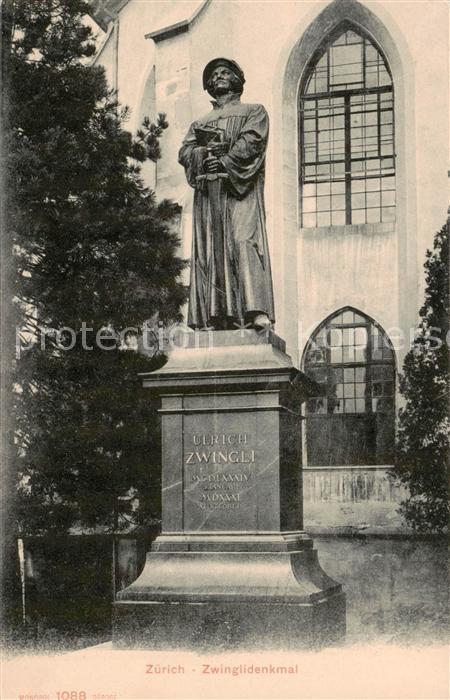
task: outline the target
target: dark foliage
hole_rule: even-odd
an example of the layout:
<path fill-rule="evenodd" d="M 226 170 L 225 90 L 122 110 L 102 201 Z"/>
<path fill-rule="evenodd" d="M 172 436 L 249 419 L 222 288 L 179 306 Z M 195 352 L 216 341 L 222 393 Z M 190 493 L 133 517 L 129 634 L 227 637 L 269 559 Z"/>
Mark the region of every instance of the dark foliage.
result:
<path fill-rule="evenodd" d="M 398 453 L 397 464 L 391 475 L 409 487 L 410 495 L 401 505 L 401 512 L 408 523 L 418 532 L 441 532 L 447 530 L 449 513 L 448 504 L 448 478 L 447 469 L 449 453 L 449 286 L 449 219 L 442 229 L 435 235 L 433 251 L 427 251 L 425 266 L 426 278 L 425 300 L 420 312 L 420 323 L 413 346 L 405 357 L 403 373 L 400 377 L 400 389 L 407 403 L 400 413 L 397 449 Z"/>
<path fill-rule="evenodd" d="M 125 129 L 127 115 L 106 83 L 103 68 L 88 63 L 95 50 L 91 31 L 82 20 L 90 8 L 84 0 L 17 0 L 4 4 L 3 36 L 8 76 L 8 127 L 6 132 L 8 213 L 7 224 L 15 266 L 15 318 L 21 352 L 17 363 L 15 412 L 17 443 L 16 465 L 20 498 L 16 511 L 21 527 L 29 532 L 64 531 L 75 525 L 115 527 L 117 498 L 134 488 L 144 499 L 139 520 L 158 515 L 158 476 L 159 453 L 154 408 L 140 387 L 139 372 L 152 370 L 160 360 L 125 349 L 117 334 L 126 328 L 140 329 L 147 319 L 157 317 L 167 323 L 177 318 L 186 293 L 179 276 L 184 264 L 177 255 L 178 240 L 173 230 L 179 207 L 167 201 L 158 203 L 140 178 L 139 162 L 160 157 L 159 139 L 168 125 L 163 114 L 153 123 L 147 117 L 135 138 Z M 111 337 L 101 350 L 94 338 L 102 329 Z M 81 343 L 81 329 L 91 329 L 87 344 Z"/>

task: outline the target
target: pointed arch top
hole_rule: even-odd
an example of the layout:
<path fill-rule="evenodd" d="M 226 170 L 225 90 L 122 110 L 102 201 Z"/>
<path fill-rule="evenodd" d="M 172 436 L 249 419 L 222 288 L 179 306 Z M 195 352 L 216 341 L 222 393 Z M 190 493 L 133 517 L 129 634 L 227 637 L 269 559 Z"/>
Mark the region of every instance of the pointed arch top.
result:
<path fill-rule="evenodd" d="M 342 306 L 326 316 L 316 327 L 306 342 L 302 355 L 300 366 L 304 369 L 308 361 L 308 353 L 316 348 L 318 338 L 331 328 L 344 328 L 349 329 L 367 326 L 369 334 L 376 334 L 379 338 L 380 346 L 386 348 L 386 354 L 382 351 L 380 356 L 374 356 L 372 359 L 390 363 L 395 368 L 397 364 L 395 349 L 388 335 L 381 324 L 376 320 L 363 311 L 353 306 Z M 319 344 L 327 348 L 328 340 L 324 344 L 320 339 Z M 339 364 L 345 363 L 344 356 Z"/>
<path fill-rule="evenodd" d="M 355 29 L 367 35 L 382 53 L 391 72 L 394 84 L 401 81 L 404 76 L 404 62 L 409 60 L 409 56 L 405 56 L 406 46 L 404 41 L 402 45 L 403 60 L 398 48 L 398 37 L 393 35 L 392 31 L 366 6 L 356 0 L 334 0 L 320 12 L 298 39 L 291 50 L 286 66 L 283 90 L 283 99 L 296 101 L 299 87 L 312 56 L 316 54 L 325 37 L 336 35 L 344 25 L 353 25 Z"/>
<path fill-rule="evenodd" d="M 311 58 L 301 80 L 301 93 L 322 92 L 333 93 L 340 90 L 352 88 L 361 90 L 376 87 L 392 85 L 392 75 L 390 67 L 382 48 L 357 25 L 351 21 L 342 21 L 321 41 L 315 53 Z M 332 52 L 346 51 L 348 46 L 351 53 L 352 66 L 356 66 L 361 72 L 350 74 L 351 68 L 345 62 L 348 57 L 335 57 L 339 65 L 335 67 L 331 58 Z M 383 71 L 383 75 L 381 83 L 376 79 L 377 75 L 369 75 L 369 71 L 373 68 Z M 318 74 L 320 85 L 312 85 L 311 74 Z M 334 80 L 332 74 L 333 68 L 339 71 Z"/>
<path fill-rule="evenodd" d="M 335 310 L 326 316 L 315 328 L 307 340 L 303 350 L 300 366 L 304 369 L 308 351 L 315 344 L 318 337 L 326 328 L 332 327 L 357 327 L 361 325 L 371 325 L 379 334 L 380 338 L 383 338 L 383 342 L 391 354 L 391 358 L 383 358 L 389 360 L 396 367 L 396 354 L 394 346 L 391 340 L 381 324 L 370 315 L 353 306 L 347 305 Z"/>

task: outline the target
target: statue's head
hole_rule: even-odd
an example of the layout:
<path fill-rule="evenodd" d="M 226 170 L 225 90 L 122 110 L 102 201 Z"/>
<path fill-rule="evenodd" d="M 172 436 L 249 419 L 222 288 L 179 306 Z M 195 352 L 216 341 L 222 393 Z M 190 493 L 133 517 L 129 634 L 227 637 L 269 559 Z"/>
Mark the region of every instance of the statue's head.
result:
<path fill-rule="evenodd" d="M 213 97 L 222 94 L 230 93 L 241 94 L 243 91 L 243 86 L 245 82 L 244 73 L 238 64 L 233 60 L 224 58 L 217 58 L 210 61 L 206 66 L 203 72 L 203 88 Z"/>

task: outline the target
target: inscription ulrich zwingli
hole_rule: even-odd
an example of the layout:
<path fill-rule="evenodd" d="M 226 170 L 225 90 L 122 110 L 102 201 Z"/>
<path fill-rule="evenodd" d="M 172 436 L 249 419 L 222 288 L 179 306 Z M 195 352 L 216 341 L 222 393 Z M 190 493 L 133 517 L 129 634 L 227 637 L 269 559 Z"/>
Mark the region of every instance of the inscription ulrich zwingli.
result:
<path fill-rule="evenodd" d="M 226 445 L 247 444 L 248 440 L 248 433 L 239 433 L 237 434 L 203 434 L 199 435 L 195 434 L 193 436 L 193 445 L 199 445 L 211 446 L 216 445 Z"/>
<path fill-rule="evenodd" d="M 253 474 L 243 471 L 217 471 L 216 465 L 250 465 L 255 463 L 256 457 L 255 450 L 248 447 L 249 437 L 247 433 L 222 434 L 193 434 L 192 439 L 192 449 L 187 449 L 185 453 L 185 466 L 197 467 L 201 470 L 187 474 L 187 483 L 191 483 L 190 498 L 196 493 L 198 494 L 198 505 L 201 510 L 220 508 L 234 509 L 239 508 L 242 496 L 244 492 L 242 488 L 251 480 Z M 208 467 L 214 465 L 215 471 L 209 471 Z"/>
<path fill-rule="evenodd" d="M 187 452 L 185 464 L 206 463 L 218 464 L 227 463 L 233 463 L 231 464 L 244 463 L 248 464 L 255 462 L 255 450 L 243 451 L 245 450 L 238 451 L 235 450 L 231 451 L 225 451 L 201 452 L 199 451 Z"/>

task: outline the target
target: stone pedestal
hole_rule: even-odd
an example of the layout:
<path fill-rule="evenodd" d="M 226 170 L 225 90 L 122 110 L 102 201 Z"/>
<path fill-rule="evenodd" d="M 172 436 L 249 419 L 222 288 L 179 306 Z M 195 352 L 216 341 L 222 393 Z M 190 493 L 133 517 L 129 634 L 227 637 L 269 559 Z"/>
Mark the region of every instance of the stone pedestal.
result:
<path fill-rule="evenodd" d="M 244 330 L 192 333 L 179 336 L 180 346 L 171 351 L 167 364 L 158 371 L 143 376 L 144 385 L 160 394 L 162 425 L 162 533 L 154 542 L 141 575 L 133 584 L 118 594 L 114 609 L 113 640 L 116 647 L 235 649 L 298 648 L 334 643 L 345 635 L 345 597 L 339 585 L 327 576 L 320 567 L 311 538 L 302 531 L 301 430 L 300 405 L 312 389 L 306 377 L 294 368 L 281 339 L 274 334 Z"/>

